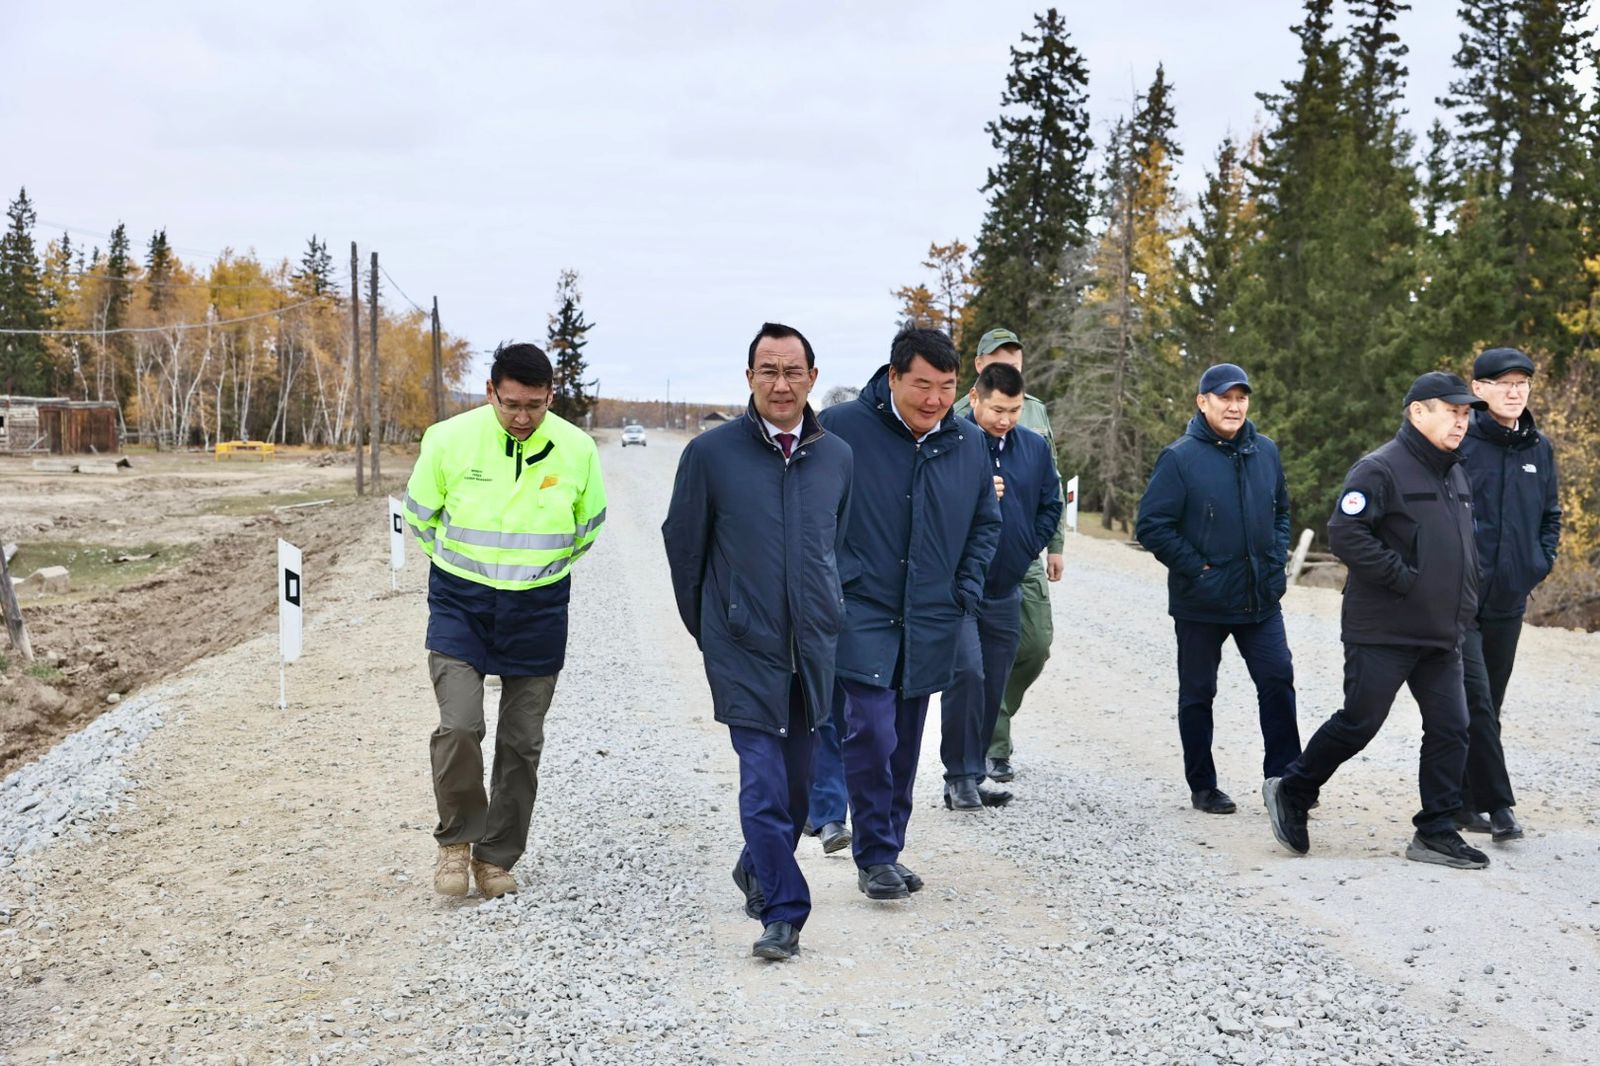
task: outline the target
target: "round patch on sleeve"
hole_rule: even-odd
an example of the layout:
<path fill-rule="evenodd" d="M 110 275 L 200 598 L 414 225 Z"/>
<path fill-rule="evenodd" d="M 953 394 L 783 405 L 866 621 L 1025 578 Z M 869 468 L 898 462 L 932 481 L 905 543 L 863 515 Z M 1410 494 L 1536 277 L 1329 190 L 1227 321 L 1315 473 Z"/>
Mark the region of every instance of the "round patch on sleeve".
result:
<path fill-rule="evenodd" d="M 1365 508 L 1367 504 L 1367 499 L 1364 493 L 1356 490 L 1348 491 L 1340 500 L 1340 509 L 1345 515 L 1354 516 L 1360 514 Z"/>

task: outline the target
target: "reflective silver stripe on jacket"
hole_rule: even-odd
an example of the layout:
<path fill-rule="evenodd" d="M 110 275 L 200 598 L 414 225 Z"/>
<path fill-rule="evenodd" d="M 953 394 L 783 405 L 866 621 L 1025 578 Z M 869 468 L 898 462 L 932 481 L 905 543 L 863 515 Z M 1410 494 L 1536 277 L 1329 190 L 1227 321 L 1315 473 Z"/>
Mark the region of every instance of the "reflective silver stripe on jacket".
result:
<path fill-rule="evenodd" d="M 440 512 L 441 508 L 426 508 L 408 493 L 405 500 L 406 508 L 421 522 L 427 522 Z"/>
<path fill-rule="evenodd" d="M 564 557 L 553 563 L 543 566 L 483 563 L 469 558 L 440 544 L 436 550 L 436 557 L 457 567 L 493 580 L 514 582 L 535 581 L 558 574 L 570 565 L 571 557 Z"/>
<path fill-rule="evenodd" d="M 436 529 L 432 525 L 421 527 L 413 527 L 413 531 L 420 542 L 430 544 L 434 543 L 436 535 Z"/>
<path fill-rule="evenodd" d="M 604 523 L 607 513 L 606 509 L 602 509 L 587 522 L 580 525 L 575 529 L 575 536 L 581 537 L 596 529 Z"/>
<path fill-rule="evenodd" d="M 543 550 L 558 550 L 571 548 L 575 541 L 575 534 L 553 534 L 515 533 L 481 530 L 451 524 L 451 519 L 447 511 L 441 511 L 440 516 L 443 538 L 465 544 L 493 548 Z"/>

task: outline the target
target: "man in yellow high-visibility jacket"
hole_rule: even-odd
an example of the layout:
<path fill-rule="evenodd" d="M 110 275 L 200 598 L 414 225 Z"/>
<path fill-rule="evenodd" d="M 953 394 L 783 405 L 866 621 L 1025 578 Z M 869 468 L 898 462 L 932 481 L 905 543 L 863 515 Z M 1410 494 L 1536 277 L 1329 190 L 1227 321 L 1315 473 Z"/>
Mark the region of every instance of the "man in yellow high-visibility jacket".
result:
<path fill-rule="evenodd" d="M 463 896 L 469 892 L 469 872 L 485 897 L 517 890 L 511 871 L 525 849 L 536 792 L 545 718 L 566 650 L 571 567 L 592 545 L 605 518 L 606 501 L 595 443 L 585 432 L 549 411 L 554 372 L 545 353 L 533 344 L 511 344 L 497 349 L 487 387 L 488 403 L 428 428 L 407 489 L 406 516 L 431 561 L 426 649 L 441 721 L 429 741 L 437 811 L 435 889 L 444 895 Z M 481 743 L 484 737 L 483 675 L 498 675 L 502 684 L 491 786 L 485 795 Z"/>

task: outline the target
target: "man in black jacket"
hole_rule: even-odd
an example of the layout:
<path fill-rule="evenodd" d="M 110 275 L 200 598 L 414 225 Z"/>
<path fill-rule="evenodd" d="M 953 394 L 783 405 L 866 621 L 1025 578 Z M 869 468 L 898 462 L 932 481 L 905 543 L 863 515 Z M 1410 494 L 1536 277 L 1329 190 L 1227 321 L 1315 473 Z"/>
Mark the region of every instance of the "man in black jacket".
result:
<path fill-rule="evenodd" d="M 749 346 L 746 374 L 752 396 L 745 416 L 696 437 L 682 452 L 663 536 L 680 615 L 702 651 L 717 721 L 727 724 L 740 767 L 739 805 L 745 845 L 732 877 L 745 896 L 745 911 L 765 926 L 752 954 L 769 960 L 793 957 L 810 908 L 809 888 L 794 858 L 811 778 L 812 730 L 828 709 L 834 683 L 836 640 L 844 614 L 836 559 L 843 543 L 853 472 L 851 448 L 822 429 L 806 401 L 817 374 L 810 342 L 790 327 L 767 322 Z"/>
<path fill-rule="evenodd" d="M 1550 441 L 1539 432 L 1527 404 L 1534 374 L 1532 359 L 1516 348 L 1493 348 L 1476 357 L 1472 391 L 1489 406 L 1475 414 L 1459 451 L 1473 491 L 1477 546 L 1482 584 L 1477 615 L 1465 634 L 1462 649 L 1469 722 L 1469 743 L 1461 825 L 1468 830 L 1491 832 L 1500 843 L 1524 836 L 1512 809 L 1515 804 L 1501 742 L 1500 713 L 1513 664 L 1528 593 L 1552 570 L 1559 542 L 1561 522 L 1556 466 Z"/>
<path fill-rule="evenodd" d="M 1247 419 L 1251 389 L 1245 371 L 1233 364 L 1218 364 L 1201 375 L 1196 402 L 1198 408 L 1185 434 L 1162 451 L 1139 507 L 1136 537 L 1168 570 L 1169 609 L 1176 631 L 1179 680 L 1178 722 L 1186 777 L 1194 808 L 1216 814 L 1234 813 L 1237 804 L 1219 787 L 1212 754 L 1213 710 L 1222 645 L 1231 635 L 1257 689 L 1259 720 L 1264 742 L 1263 778 L 1279 775 L 1300 752 L 1292 662 L 1279 603 L 1285 591 L 1290 524 L 1289 499 L 1277 446 Z"/>
<path fill-rule="evenodd" d="M 1337 768 L 1364 748 L 1379 730 L 1401 685 L 1408 685 L 1420 709 L 1423 729 L 1419 776 L 1422 810 L 1412 819 L 1417 830 L 1405 854 L 1408 859 L 1466 869 L 1486 868 L 1488 857 L 1465 843 L 1455 828 L 1467 751 L 1467 721 L 1460 643 L 1478 605 L 1478 559 L 1473 537 L 1473 500 L 1458 452 L 1472 409 L 1485 407 L 1458 376 L 1434 371 L 1417 378 L 1405 396 L 1405 420 L 1395 438 L 1357 462 L 1349 472 L 1329 525 L 1330 546 L 1349 569 L 1342 610 L 1342 639 L 1345 645 L 1345 706 L 1322 725 L 1285 773 L 1264 783 L 1263 794 L 1277 840 L 1298 855 L 1310 850 L 1305 815 Z"/>

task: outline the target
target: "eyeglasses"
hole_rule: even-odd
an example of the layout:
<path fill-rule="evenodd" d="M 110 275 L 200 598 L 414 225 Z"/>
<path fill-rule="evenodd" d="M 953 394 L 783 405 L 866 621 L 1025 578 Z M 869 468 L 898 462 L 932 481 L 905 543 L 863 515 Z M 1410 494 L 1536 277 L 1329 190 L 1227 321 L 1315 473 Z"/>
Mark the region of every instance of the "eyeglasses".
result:
<path fill-rule="evenodd" d="M 500 409 L 515 417 L 521 415 L 535 416 L 546 409 L 549 401 L 540 400 L 524 404 L 513 404 L 507 403 L 500 398 L 496 390 L 493 397 Z"/>
<path fill-rule="evenodd" d="M 764 384 L 769 385 L 775 384 L 781 376 L 786 382 L 792 385 L 803 383 L 809 379 L 810 373 L 808 368 L 790 367 L 780 370 L 774 367 L 766 366 L 753 371 L 753 376 Z"/>
<path fill-rule="evenodd" d="M 1499 379 L 1477 379 L 1483 384 L 1488 387 L 1504 391 L 1519 391 L 1527 392 L 1531 390 L 1532 379 L 1509 380 Z"/>

